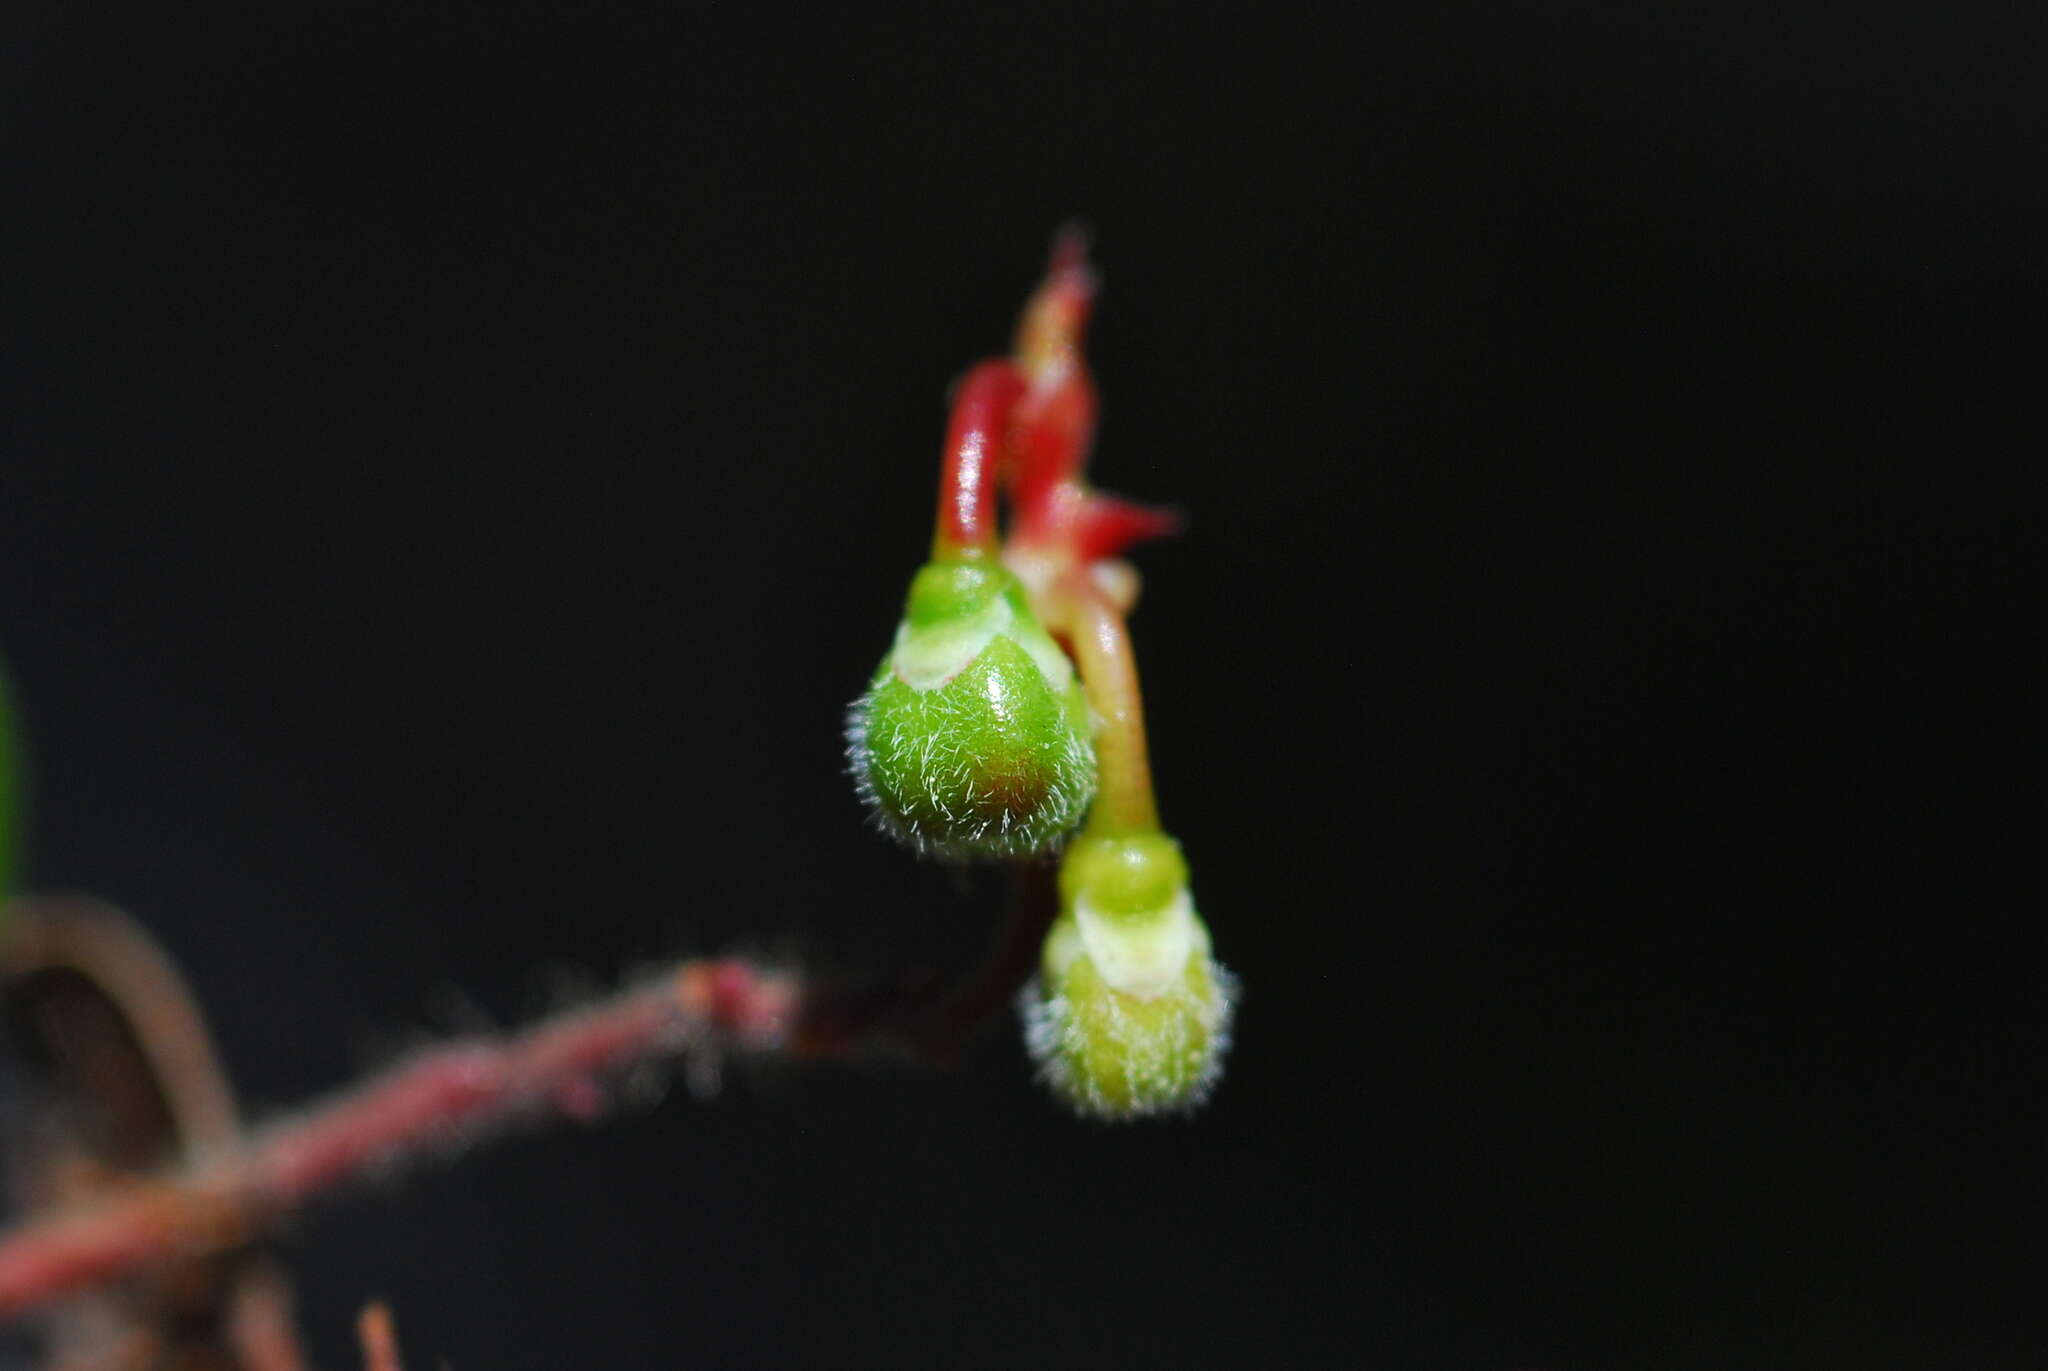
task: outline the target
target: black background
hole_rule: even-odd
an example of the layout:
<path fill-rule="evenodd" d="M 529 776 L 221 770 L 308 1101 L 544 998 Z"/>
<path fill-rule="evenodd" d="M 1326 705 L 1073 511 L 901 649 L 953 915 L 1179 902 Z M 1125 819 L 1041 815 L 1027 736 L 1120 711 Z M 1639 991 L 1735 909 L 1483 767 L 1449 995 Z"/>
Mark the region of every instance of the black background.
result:
<path fill-rule="evenodd" d="M 604 1128 L 524 1136 L 315 1211 L 291 1236 L 305 1322 L 324 1365 L 349 1366 L 352 1311 L 389 1296 L 416 1367 L 1328 1365 L 1541 1368 L 2026 1364 L 2043 1336 L 2041 965 L 2022 940 L 2038 917 L 2038 601 L 2019 581 L 2037 542 L 2044 348 L 2042 23 L 1900 8 L 1496 6 L 1358 12 L 1342 27 L 1262 9 L 767 10 L 704 5 L 13 7 L 0 31 L 0 625 L 34 755 L 34 882 L 96 891 L 137 911 L 188 967 L 252 1110 L 268 1114 L 479 1017 L 507 1024 L 664 956 L 738 948 L 850 967 L 965 963 L 992 928 L 1001 885 L 924 870 L 865 831 L 838 762 L 838 712 L 883 648 L 927 530 L 946 383 L 1005 340 L 1056 222 L 1080 214 L 1098 232 L 1102 482 L 1191 511 L 1187 535 L 1148 552 L 1138 631 L 1162 802 L 1225 960 L 1248 986 L 1231 1071 L 1195 1122 L 1105 1130 L 1067 1118 L 1033 1086 L 1008 1023 L 961 1070 L 749 1069 L 707 1104 L 679 1088 Z"/>

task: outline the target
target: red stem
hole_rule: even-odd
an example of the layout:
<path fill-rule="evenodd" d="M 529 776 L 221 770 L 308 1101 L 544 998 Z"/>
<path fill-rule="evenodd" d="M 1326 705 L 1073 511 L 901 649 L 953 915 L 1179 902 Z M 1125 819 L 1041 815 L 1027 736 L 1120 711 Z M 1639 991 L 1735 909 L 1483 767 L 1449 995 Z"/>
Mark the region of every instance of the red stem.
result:
<path fill-rule="evenodd" d="M 933 561 L 949 561 L 992 557 L 996 550 L 995 496 L 1001 469 L 1006 463 L 1012 412 L 1024 392 L 1024 379 L 1014 364 L 1003 359 L 979 363 L 961 382 L 956 393 L 945 444 Z"/>

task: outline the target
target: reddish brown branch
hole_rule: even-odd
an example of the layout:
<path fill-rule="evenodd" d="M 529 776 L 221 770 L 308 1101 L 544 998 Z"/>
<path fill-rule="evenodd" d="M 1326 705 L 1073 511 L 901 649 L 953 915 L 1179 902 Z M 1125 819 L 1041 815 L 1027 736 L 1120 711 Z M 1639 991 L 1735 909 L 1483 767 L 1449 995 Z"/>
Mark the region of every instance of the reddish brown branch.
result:
<path fill-rule="evenodd" d="M 225 1323 L 240 1371 L 308 1371 L 309 1363 L 302 1348 L 293 1315 L 293 1303 L 289 1285 L 279 1270 L 267 1262 L 254 1266 L 243 1274 L 231 1295 Z"/>
<path fill-rule="evenodd" d="M 950 1063 L 977 1027 L 1006 1003 L 1033 965 L 1033 951 L 1054 911 L 1050 868 L 1027 868 L 1004 932 L 985 966 L 947 993 L 921 994 L 899 985 L 868 994 L 819 987 L 736 960 L 695 960 L 593 1006 L 556 1016 L 508 1038 L 467 1038 L 422 1051 L 376 1078 L 241 1138 L 208 1121 L 184 1166 L 156 1176 L 105 1175 L 98 1188 L 0 1235 L 0 1321 L 147 1270 L 159 1272 L 239 1250 L 289 1212 L 353 1180 L 433 1157 L 520 1121 L 556 1116 L 587 1122 L 602 1113 L 609 1079 L 647 1063 L 736 1049 L 813 1059 L 844 1058 L 887 1043 L 934 1064 Z M 172 1076 L 190 1076 L 193 1061 L 215 1070 L 198 1017 L 164 1019 L 163 1001 L 187 1002 L 175 968 L 114 910 L 46 899 L 16 905 L 13 934 L 0 960 L 16 991 L 38 972 L 70 966 L 112 998 L 132 1022 L 152 1025 L 146 1036 L 194 1036 Z M 288 1348 L 263 1333 L 289 1321 L 281 1306 L 254 1309 L 246 1341 L 280 1349 L 261 1365 L 292 1366 Z M 110 972 L 138 948 L 149 954 L 149 974 L 125 979 Z"/>
<path fill-rule="evenodd" d="M 365 1307 L 359 1315 L 357 1323 L 358 1338 L 363 1351 L 364 1371 L 404 1371 L 399 1356 L 394 1322 L 388 1307 L 379 1301 Z"/>
<path fill-rule="evenodd" d="M 277 1215 L 347 1180 L 441 1150 L 517 1120 L 555 1113 L 586 1120 L 602 1105 L 602 1082 L 630 1066 L 695 1050 L 776 1048 L 784 1042 L 799 1007 L 797 982 L 733 960 L 684 963 L 659 980 L 595 1006 L 551 1019 L 507 1040 L 462 1040 L 422 1052 L 379 1079 L 264 1129 L 238 1148 L 0 1236 L 0 1319 L 164 1261 L 237 1246 Z"/>
<path fill-rule="evenodd" d="M 223 1075 L 201 1012 L 173 962 L 149 936 L 117 908 L 89 896 L 50 893 L 20 899 L 6 912 L 7 937 L 0 949 L 0 974 L 17 987 L 28 978 L 69 971 L 90 984 L 126 1020 L 139 1061 L 119 1063 L 122 1074 L 146 1078 L 140 1088 L 159 1093 L 169 1117 L 163 1121 L 180 1145 L 201 1150 L 230 1144 L 239 1136 L 240 1124 L 233 1093 Z M 75 1022 L 59 1020 L 44 1027 L 60 1038 L 75 1030 Z M 121 1139 L 126 1144 L 160 1145 L 169 1138 Z"/>
<path fill-rule="evenodd" d="M 258 1134 L 237 1179 L 267 1203 L 288 1208 L 354 1174 L 435 1145 L 473 1140 L 476 1130 L 548 1111 L 588 1122 L 603 1106 L 602 1080 L 628 1065 L 694 1048 L 712 1050 L 721 1040 L 752 1048 L 774 1047 L 783 1039 L 795 1005 L 795 984 L 735 961 L 688 963 L 660 981 L 587 1010 L 542 1023 L 511 1040 L 449 1043 L 401 1065 L 380 1079 Z"/>

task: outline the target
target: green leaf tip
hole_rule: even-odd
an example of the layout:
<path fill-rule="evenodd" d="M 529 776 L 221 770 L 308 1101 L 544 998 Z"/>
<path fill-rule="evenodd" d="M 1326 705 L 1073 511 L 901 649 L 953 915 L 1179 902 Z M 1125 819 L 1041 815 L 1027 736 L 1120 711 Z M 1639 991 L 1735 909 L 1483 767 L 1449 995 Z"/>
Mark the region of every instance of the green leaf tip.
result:
<path fill-rule="evenodd" d="M 1078 823 L 1095 793 L 1096 763 L 1085 696 L 1069 660 L 1036 620 L 1014 575 L 992 562 L 961 561 L 929 563 L 914 578 L 894 644 L 847 718 L 848 757 L 857 787 L 882 828 L 919 852 L 955 860 L 1016 857 L 1046 851 Z"/>
<path fill-rule="evenodd" d="M 1084 837 L 1067 849 L 1061 871 L 1062 910 L 1045 943 L 1040 977 L 1023 994 L 1026 1042 L 1044 1081 L 1078 1112 L 1110 1121 L 1192 1111 L 1204 1102 L 1219 1077 L 1228 1042 L 1237 988 L 1235 978 L 1214 961 L 1208 930 L 1194 910 L 1178 845 L 1160 833 Z"/>

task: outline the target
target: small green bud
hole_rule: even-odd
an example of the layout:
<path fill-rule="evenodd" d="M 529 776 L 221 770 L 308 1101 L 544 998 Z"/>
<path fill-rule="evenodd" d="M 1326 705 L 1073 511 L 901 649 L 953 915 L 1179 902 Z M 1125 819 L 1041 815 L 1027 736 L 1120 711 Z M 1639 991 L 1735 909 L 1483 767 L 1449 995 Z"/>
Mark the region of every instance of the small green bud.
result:
<path fill-rule="evenodd" d="M 1069 659 L 1036 620 L 1015 577 L 997 564 L 977 562 L 928 563 L 915 577 L 895 642 L 866 692 L 848 712 L 849 763 L 861 793 L 884 828 L 915 849 L 951 858 L 1010 857 L 1043 851 L 1077 825 L 1093 796 L 1097 775 L 1087 702 Z"/>
<path fill-rule="evenodd" d="M 1113 1120 L 1192 1110 L 1203 1102 L 1221 1072 L 1236 990 L 1235 979 L 1213 960 L 1208 930 L 1194 910 L 1178 845 L 1162 834 L 1085 837 L 1068 848 L 1060 873 L 1062 912 L 1047 937 L 1039 980 L 1025 992 L 1026 1039 L 1043 1080 L 1080 1112 Z"/>

